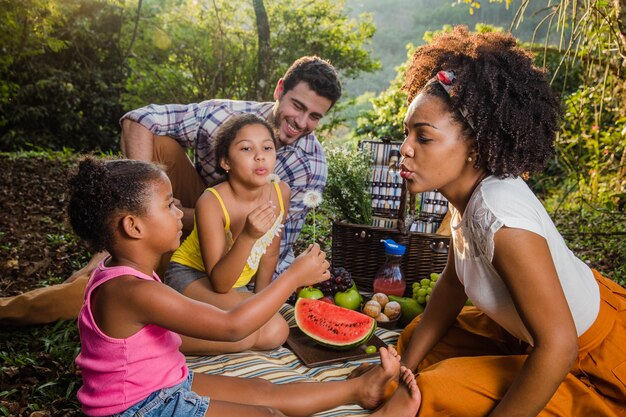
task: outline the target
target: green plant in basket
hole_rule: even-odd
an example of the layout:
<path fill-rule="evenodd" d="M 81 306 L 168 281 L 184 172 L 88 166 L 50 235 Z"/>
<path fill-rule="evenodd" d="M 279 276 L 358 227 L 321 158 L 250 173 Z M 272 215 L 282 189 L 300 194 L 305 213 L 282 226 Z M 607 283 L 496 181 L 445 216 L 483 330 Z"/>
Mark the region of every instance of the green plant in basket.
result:
<path fill-rule="evenodd" d="M 370 172 L 371 159 L 370 155 L 360 152 L 354 144 L 347 147 L 333 147 L 326 149 L 328 164 L 328 176 L 325 193 L 325 197 L 332 214 L 338 220 L 358 224 L 371 224 L 372 209 L 371 204 L 371 197 L 368 191 L 368 180 Z"/>

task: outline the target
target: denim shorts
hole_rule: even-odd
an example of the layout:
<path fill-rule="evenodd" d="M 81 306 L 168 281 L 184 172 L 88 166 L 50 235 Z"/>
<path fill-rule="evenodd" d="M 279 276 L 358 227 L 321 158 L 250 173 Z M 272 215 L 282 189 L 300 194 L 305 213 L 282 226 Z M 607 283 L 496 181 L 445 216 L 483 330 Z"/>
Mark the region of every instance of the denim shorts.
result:
<path fill-rule="evenodd" d="M 183 417 L 204 417 L 209 406 L 210 400 L 208 397 L 202 397 L 191 390 L 193 378 L 193 372 L 189 371 L 187 379 L 179 384 L 169 388 L 165 388 L 154 392 L 142 401 L 132 406 L 122 413 L 115 415 L 111 417 L 157 417 L 162 416 Z"/>
<path fill-rule="evenodd" d="M 204 277 L 208 277 L 206 271 L 200 271 L 194 268 L 172 261 L 169 265 L 164 277 L 164 283 L 179 292 L 182 293 L 188 285 L 197 280 Z M 246 286 L 234 288 L 238 292 L 251 292 Z"/>

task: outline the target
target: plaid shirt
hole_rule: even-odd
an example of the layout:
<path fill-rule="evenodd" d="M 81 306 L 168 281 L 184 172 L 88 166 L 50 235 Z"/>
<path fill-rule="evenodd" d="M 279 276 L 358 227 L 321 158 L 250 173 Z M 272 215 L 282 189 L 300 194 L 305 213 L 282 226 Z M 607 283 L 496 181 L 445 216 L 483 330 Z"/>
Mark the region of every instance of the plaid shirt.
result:
<path fill-rule="evenodd" d="M 217 173 L 213 146 L 217 130 L 225 121 L 237 114 L 252 113 L 267 120 L 272 113 L 274 103 L 270 102 L 261 103 L 215 99 L 187 105 L 151 105 L 126 113 L 121 120 L 128 118 L 141 124 L 156 135 L 173 137 L 182 147 L 194 149 L 196 169 L 207 185 L 225 179 Z M 293 246 L 300 233 L 308 210 L 303 203 L 303 195 L 308 189 L 323 192 L 327 177 L 327 163 L 323 149 L 313 133 L 299 139 L 292 145 L 281 146 L 277 151 L 275 173 L 291 187 L 290 206 L 281 241 L 280 255 L 274 277 L 278 277 L 294 260 Z"/>

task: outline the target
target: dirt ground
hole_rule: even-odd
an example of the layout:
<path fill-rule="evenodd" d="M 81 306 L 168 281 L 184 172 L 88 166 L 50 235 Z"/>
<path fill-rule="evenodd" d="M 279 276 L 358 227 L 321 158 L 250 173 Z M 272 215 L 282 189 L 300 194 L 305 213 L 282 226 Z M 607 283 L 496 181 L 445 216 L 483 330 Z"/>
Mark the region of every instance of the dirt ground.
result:
<path fill-rule="evenodd" d="M 28 157 L 12 158 L 0 154 L 0 297 L 15 295 L 39 287 L 62 282 L 88 260 L 88 252 L 72 232 L 65 215 L 65 192 L 69 169 L 75 159 L 62 160 L 43 157 Z M 59 327 L 52 325 L 21 329 L 0 328 L 0 406 L 12 416 L 68 416 L 79 415 L 75 397 L 75 389 L 80 380 L 73 362 L 78 344 L 76 326 Z M 37 388 L 50 383 L 63 387 L 56 394 L 44 396 L 36 392 Z M 43 345 L 47 341 L 54 346 L 55 354 L 47 353 Z M 38 404 L 46 411 L 33 411 L 33 404 Z M 60 357 L 57 352 L 64 349 L 68 351 Z"/>
<path fill-rule="evenodd" d="M 65 208 L 65 192 L 70 162 L 41 157 L 13 159 L 0 155 L 0 224 L 0 296 L 11 296 L 38 287 L 64 281 L 85 259 L 85 249 L 72 232 L 66 219 Z"/>

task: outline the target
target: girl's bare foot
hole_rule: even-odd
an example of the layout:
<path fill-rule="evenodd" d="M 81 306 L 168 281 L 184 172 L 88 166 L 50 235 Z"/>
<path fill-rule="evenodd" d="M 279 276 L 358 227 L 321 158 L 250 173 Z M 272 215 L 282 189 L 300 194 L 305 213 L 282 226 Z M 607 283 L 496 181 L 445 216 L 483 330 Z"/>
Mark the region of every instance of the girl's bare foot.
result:
<path fill-rule="evenodd" d="M 346 379 L 353 379 L 358 377 L 369 371 L 373 368 L 373 365 L 369 363 L 365 363 L 360 365 L 356 368 L 348 375 Z"/>
<path fill-rule="evenodd" d="M 372 416 L 383 417 L 415 417 L 421 404 L 421 393 L 416 383 L 414 375 L 410 369 L 402 366 L 400 370 L 400 377 L 402 384 L 396 391 L 389 401 L 385 403 L 382 407 L 372 414 Z"/>
<path fill-rule="evenodd" d="M 355 378 L 362 381 L 363 391 L 360 404 L 363 408 L 372 409 L 378 406 L 382 401 L 384 397 L 386 387 L 389 382 L 393 380 L 397 380 L 400 372 L 400 357 L 396 350 L 391 345 L 387 348 L 381 347 L 379 351 L 381 361 L 381 365 L 370 370 L 357 378 Z"/>

